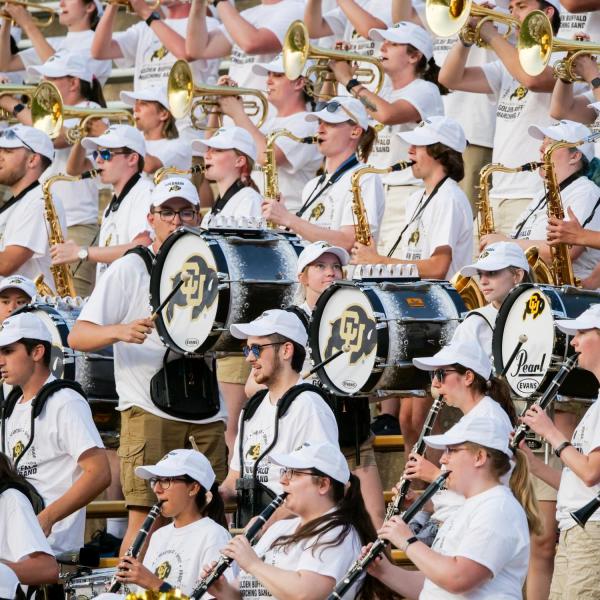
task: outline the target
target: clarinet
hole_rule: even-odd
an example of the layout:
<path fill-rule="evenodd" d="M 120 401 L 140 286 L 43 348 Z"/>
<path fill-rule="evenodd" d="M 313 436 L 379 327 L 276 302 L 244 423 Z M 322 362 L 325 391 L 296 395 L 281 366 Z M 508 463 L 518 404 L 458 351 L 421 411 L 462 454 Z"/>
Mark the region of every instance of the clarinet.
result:
<path fill-rule="evenodd" d="M 209 588 L 227 569 L 235 559 L 221 555 L 215 566 L 208 575 L 201 580 L 190 595 L 190 599 L 197 600 L 203 596 Z M 244 533 L 245 537 L 252 543 L 259 531 L 279 506 L 281 506 L 288 493 L 284 492 L 276 497 L 257 517 L 255 521 L 250 525 Z"/>
<path fill-rule="evenodd" d="M 544 410 L 546 410 L 556 397 L 560 387 L 568 375 L 577 364 L 578 354 L 574 354 L 563 364 L 541 397 L 537 399 L 534 403 Z M 518 449 L 519 444 L 525 437 L 530 428 L 523 423 L 518 426 L 510 443 L 510 447 L 514 450 Z M 528 409 L 527 407 L 521 414 L 522 418 Z"/>
<path fill-rule="evenodd" d="M 152 526 L 159 515 L 162 501 L 158 501 L 150 510 L 134 540 L 125 555 L 137 558 L 144 544 Z M 122 583 L 118 581 L 115 574 L 112 579 L 108 591 L 110 593 L 116 593 L 120 590 Z"/>
<path fill-rule="evenodd" d="M 328 597 L 328 600 L 341 600 L 346 592 L 349 590 L 357 579 L 367 568 L 385 549 L 388 543 L 387 541 L 381 538 L 377 538 L 366 555 L 362 558 L 356 560 Z M 406 524 L 418 513 L 431 497 L 441 489 L 451 472 L 445 471 L 426 488 L 422 494 L 402 515 L 402 519 Z"/>
<path fill-rule="evenodd" d="M 411 453 L 420 455 L 424 454 L 426 447 L 424 440 L 426 436 L 430 435 L 431 431 L 444 402 L 443 396 L 439 396 L 433 403 L 426 418 L 425 422 L 418 440 L 413 447 Z M 384 522 L 388 520 L 392 517 L 400 513 L 400 509 L 405 499 L 411 485 L 411 481 L 402 474 L 398 488 L 398 492 L 394 498 L 389 502 L 386 512 Z"/>

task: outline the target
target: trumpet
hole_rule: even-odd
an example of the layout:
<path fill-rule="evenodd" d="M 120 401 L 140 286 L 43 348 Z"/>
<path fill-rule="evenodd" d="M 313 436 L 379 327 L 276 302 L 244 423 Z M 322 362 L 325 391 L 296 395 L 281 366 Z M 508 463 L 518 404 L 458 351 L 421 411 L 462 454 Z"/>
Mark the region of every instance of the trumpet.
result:
<path fill-rule="evenodd" d="M 104 6 L 114 5 L 120 8 L 125 8 L 127 13 L 135 13 L 129 0 L 109 0 L 103 3 Z M 154 0 L 150 2 L 147 2 L 149 6 L 152 10 L 158 9 L 160 5 L 160 0 Z"/>
<path fill-rule="evenodd" d="M 0 97 L 5 95 L 14 96 L 31 96 L 35 91 L 37 87 L 36 85 L 22 85 L 4 84 L 0 84 Z M 19 122 L 12 114 L 4 109 L 0 109 L 0 119 L 10 123 Z"/>
<path fill-rule="evenodd" d="M 360 80 L 363 85 L 375 83 L 373 93 L 378 94 L 381 90 L 385 78 L 380 59 L 346 51 L 325 49 L 311 45 L 308 31 L 306 26 L 301 20 L 296 20 L 290 26 L 285 35 L 282 52 L 284 69 L 286 76 L 293 81 L 303 74 L 307 79 L 316 78 L 315 88 L 327 81 L 335 81 L 327 64 L 329 60 L 349 62 L 368 63 L 375 67 L 376 73 L 371 69 L 367 68 L 360 68 L 356 70 L 354 76 Z M 309 59 L 317 61 L 304 72 L 305 65 Z M 318 95 L 314 90 L 310 93 L 315 97 L 326 98 L 322 95 Z"/>
<path fill-rule="evenodd" d="M 503 24 L 508 28 L 503 37 L 508 38 L 519 26 L 519 21 L 510 15 L 475 4 L 472 0 L 426 0 L 426 21 L 433 33 L 440 37 L 451 37 L 461 32 L 461 36 L 465 42 L 475 44 L 481 47 L 486 47 L 486 43 L 481 39 L 480 32 L 482 24 L 489 21 Z M 468 22 L 471 17 L 480 17 L 481 19 L 475 28 L 469 27 Z"/>
<path fill-rule="evenodd" d="M 37 18 L 32 13 L 32 18 L 36 26 L 40 28 L 45 28 L 50 26 L 58 15 L 58 11 L 45 4 L 36 2 L 30 2 L 23 0 L 3 0 L 1 4 L 5 5 L 10 4 L 24 7 L 33 13 L 44 14 L 49 15 L 45 18 Z M 10 15 L 3 10 L 0 10 L 0 17 L 11 18 Z"/>
<path fill-rule="evenodd" d="M 189 64 L 183 60 L 177 60 L 171 69 L 169 74 L 167 91 L 170 111 L 177 120 L 189 115 L 192 121 L 192 126 L 197 129 L 207 129 L 201 122 L 214 107 L 218 107 L 218 101 L 213 97 L 236 96 L 252 96 L 256 99 L 243 101 L 245 113 L 250 117 L 258 116 L 256 126 L 260 128 L 264 122 L 268 113 L 268 101 L 263 93 L 255 89 L 226 86 L 196 85 L 193 80 L 193 75 Z M 202 107 L 202 118 L 197 118 L 194 114 L 198 107 Z"/>
<path fill-rule="evenodd" d="M 80 118 L 79 124 L 72 128 L 66 130 L 65 137 L 69 143 L 74 144 L 85 136 L 88 123 L 93 119 L 103 118 L 120 122 L 125 121 L 134 126 L 133 116 L 126 110 L 113 110 L 105 108 L 90 108 L 86 109 L 75 106 L 68 106 L 63 104 L 61 95 L 55 85 L 49 82 L 42 82 L 37 87 L 31 101 L 31 109 L 33 126 L 47 133 L 52 140 L 59 136 L 66 118 Z"/>
<path fill-rule="evenodd" d="M 554 37 L 551 22 L 543 11 L 536 10 L 527 15 L 521 24 L 518 38 L 517 47 L 520 64 L 524 71 L 531 76 L 536 76 L 543 72 L 550 60 L 552 53 L 561 52 L 566 52 L 568 56 L 556 62 L 553 68 L 555 77 L 571 82 L 584 80 L 573 71 L 574 62 L 577 57 L 587 54 L 595 55 L 600 54 L 600 45 L 587 41 L 568 40 Z"/>

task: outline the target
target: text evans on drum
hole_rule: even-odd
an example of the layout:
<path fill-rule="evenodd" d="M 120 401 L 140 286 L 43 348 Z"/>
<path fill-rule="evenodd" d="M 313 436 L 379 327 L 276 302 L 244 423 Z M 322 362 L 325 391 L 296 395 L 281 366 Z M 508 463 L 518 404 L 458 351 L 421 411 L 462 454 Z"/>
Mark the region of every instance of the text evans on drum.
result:
<path fill-rule="evenodd" d="M 182 272 L 188 273 L 190 277 L 161 312 L 156 321 L 157 331 L 162 341 L 173 351 L 182 354 L 212 352 L 241 353 L 240 342 L 228 334 L 231 323 L 251 321 L 267 309 L 282 308 L 292 303 L 298 288 L 296 273 L 298 255 L 303 247 L 299 239 L 293 235 L 262 230 L 218 231 L 181 227 L 168 237 L 157 254 L 151 275 L 150 294 L 152 307 L 154 311 L 180 281 Z"/>
<path fill-rule="evenodd" d="M 316 371 L 319 378 L 333 393 L 347 395 L 364 394 L 379 390 L 408 392 L 425 388 L 430 384 L 428 374 L 413 367 L 412 357 L 431 356 L 450 341 L 459 319 L 466 309 L 456 290 L 447 282 L 436 281 L 390 282 L 342 281 L 332 284 L 320 297 L 313 312 L 309 337 L 312 361 L 316 364 L 328 358 L 347 344 L 350 349 Z"/>

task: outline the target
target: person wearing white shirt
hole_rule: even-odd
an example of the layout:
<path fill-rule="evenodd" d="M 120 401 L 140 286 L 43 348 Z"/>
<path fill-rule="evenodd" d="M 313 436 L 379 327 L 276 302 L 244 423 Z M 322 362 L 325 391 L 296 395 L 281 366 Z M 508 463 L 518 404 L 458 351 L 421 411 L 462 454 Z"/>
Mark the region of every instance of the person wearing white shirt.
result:
<path fill-rule="evenodd" d="M 353 209 L 354 201 L 350 178 L 368 159 L 376 134 L 368 119 L 367 111 L 361 102 L 351 96 L 337 96 L 327 103 L 317 112 L 308 114 L 304 119 L 319 122 L 317 134 L 319 150 L 325 159 L 325 169 L 322 175 L 313 179 L 306 184 L 302 193 L 302 207 L 295 215 L 285 208 L 285 198 L 281 203 L 276 199 L 265 199 L 263 206 L 263 215 L 266 219 L 289 229 L 309 242 L 326 241 L 349 250 L 356 241 L 356 216 Z M 363 216 L 368 223 L 372 239 L 377 240 L 385 202 L 382 183 L 378 175 L 369 173 L 360 178 L 359 184 L 365 212 Z"/>
<path fill-rule="evenodd" d="M 54 155 L 54 150 L 51 139 L 40 130 L 23 125 L 16 125 L 0 132 L 0 184 L 7 185 L 12 193 L 12 197 L 7 200 L 0 209 L 0 275 L 4 276 L 19 273 L 33 280 L 42 274 L 46 284 L 54 290 L 54 283 L 50 269 L 50 252 L 46 218 L 40 180 L 45 170 L 51 165 Z M 62 230 L 66 231 L 66 221 L 62 204 L 58 198 L 54 204 Z"/>
<path fill-rule="evenodd" d="M 81 547 L 84 539 L 85 515 L 84 507 L 110 484 L 110 472 L 106 454 L 86 399 L 77 391 L 63 385 L 48 392 L 50 395 L 41 406 L 37 400 L 47 386 L 52 386 L 55 379 L 49 368 L 52 336 L 38 316 L 32 313 L 21 313 L 10 317 L 3 322 L 0 334 L 0 367 L 5 381 L 14 387 L 2 411 L 2 451 L 11 457 L 15 468 L 33 485 L 44 500 L 45 508 L 37 516 L 54 552 L 65 552 Z"/>
<path fill-rule="evenodd" d="M 526 453 L 533 473 L 558 490 L 556 513 L 560 534 L 549 598 L 556 600 L 567 598 L 578 598 L 593 597 L 600 587 L 600 579 L 596 566 L 600 557 L 600 511 L 591 515 L 584 529 L 578 527 L 570 513 L 579 509 L 600 493 L 600 403 L 598 399 L 586 412 L 570 439 L 555 426 L 545 412 L 534 403 L 521 420 L 551 445 L 562 463 L 562 469 L 554 469 L 532 453 L 524 442 L 519 446 Z M 578 355 L 578 367 L 591 371 L 596 377 L 600 377 L 600 305 L 595 304 L 573 320 L 558 320 L 554 323 L 562 332 L 573 337 L 571 343 Z"/>
<path fill-rule="evenodd" d="M 123 491 L 129 514 L 128 526 L 121 548 L 121 556 L 131 544 L 155 498 L 147 483 L 134 475 L 135 467 L 157 461 L 169 451 L 189 445 L 189 435 L 194 436 L 200 451 L 208 457 L 220 481 L 226 474 L 224 431 L 225 411 L 221 400 L 212 396 L 196 406 L 198 418 L 185 419 L 168 413 L 161 394 L 152 393 L 150 382 L 163 368 L 166 350 L 155 329 L 148 300 L 150 275 L 141 247 L 138 252 L 130 253 L 114 261 L 97 284 L 69 335 L 69 346 L 74 349 L 90 353 L 113 343 L 116 390 L 120 400 L 117 409 L 121 414 L 120 446 L 118 450 Z M 170 177 L 160 182 L 151 194 L 148 222 L 154 232 L 154 240 L 147 256 L 156 254 L 169 235 L 182 225 L 194 226 L 198 224 L 199 195 L 190 180 L 182 177 Z"/>

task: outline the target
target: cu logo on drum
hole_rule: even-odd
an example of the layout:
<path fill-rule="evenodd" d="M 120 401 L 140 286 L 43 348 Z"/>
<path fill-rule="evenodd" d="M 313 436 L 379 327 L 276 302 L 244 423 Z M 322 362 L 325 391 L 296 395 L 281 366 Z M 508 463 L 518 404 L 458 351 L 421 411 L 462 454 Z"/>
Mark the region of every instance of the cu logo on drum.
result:
<path fill-rule="evenodd" d="M 331 335 L 326 345 L 324 358 L 327 358 L 345 346 L 349 347 L 348 353 L 349 363 L 354 364 L 362 358 L 367 356 L 372 352 L 376 344 L 375 333 L 375 324 L 373 320 L 368 317 L 364 308 L 358 305 L 351 305 L 346 308 L 340 317 L 331 322 Z"/>
<path fill-rule="evenodd" d="M 532 315 L 532 318 L 535 319 L 542 313 L 545 307 L 546 302 L 539 292 L 534 292 L 529 298 L 526 303 L 522 318 L 525 320 L 528 314 Z"/>

